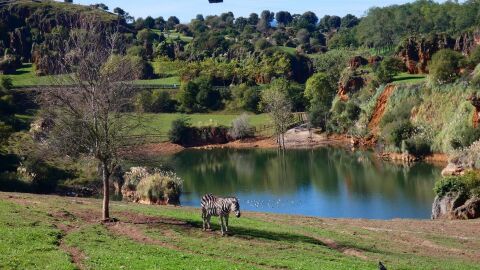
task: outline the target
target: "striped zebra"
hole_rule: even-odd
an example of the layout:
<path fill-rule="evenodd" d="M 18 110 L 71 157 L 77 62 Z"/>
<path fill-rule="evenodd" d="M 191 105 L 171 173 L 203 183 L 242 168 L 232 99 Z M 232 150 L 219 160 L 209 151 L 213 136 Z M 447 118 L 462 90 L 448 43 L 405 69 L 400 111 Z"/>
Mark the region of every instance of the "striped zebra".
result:
<path fill-rule="evenodd" d="M 201 205 L 203 224 L 203 230 L 209 229 L 211 228 L 210 223 L 211 216 L 220 216 L 220 221 L 222 236 L 228 231 L 228 220 L 230 212 L 234 212 L 237 218 L 241 216 L 239 203 L 237 198 L 233 197 L 217 197 L 211 194 L 207 194 L 202 197 L 201 201 Z M 225 224 L 223 223 L 225 219 Z"/>

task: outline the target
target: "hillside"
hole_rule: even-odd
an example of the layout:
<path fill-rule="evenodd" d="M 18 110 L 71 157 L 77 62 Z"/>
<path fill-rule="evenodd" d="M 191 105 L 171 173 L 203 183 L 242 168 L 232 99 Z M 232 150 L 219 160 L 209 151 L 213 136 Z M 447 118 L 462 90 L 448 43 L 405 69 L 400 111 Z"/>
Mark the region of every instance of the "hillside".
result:
<path fill-rule="evenodd" d="M 149 206 L 112 202 L 113 214 L 120 221 L 103 225 L 98 220 L 100 200 L 8 193 L 0 193 L 0 224 L 1 240 L 0 251 L 0 269 L 141 269 L 150 268 L 173 269 L 191 269 L 193 264 L 198 269 L 376 269 L 379 260 L 391 269 L 480 269 L 480 239 L 477 233 L 480 229 L 480 221 L 432 221 L 402 220 L 382 221 L 327 219 L 245 212 L 240 219 L 231 219 L 231 234 L 225 238 L 220 236 L 216 218 L 213 222 L 214 232 L 202 232 L 199 209 L 180 207 Z"/>

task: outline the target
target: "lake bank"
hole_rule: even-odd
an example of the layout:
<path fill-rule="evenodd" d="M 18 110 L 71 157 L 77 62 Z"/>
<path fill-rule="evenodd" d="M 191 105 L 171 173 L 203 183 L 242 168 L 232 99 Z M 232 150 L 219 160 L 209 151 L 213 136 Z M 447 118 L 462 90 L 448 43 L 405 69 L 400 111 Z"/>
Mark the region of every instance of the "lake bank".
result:
<path fill-rule="evenodd" d="M 128 166 L 160 166 L 174 170 L 183 181 L 183 193 L 180 203 L 185 206 L 198 206 L 199 198 L 208 192 L 225 196 L 236 196 L 244 202 L 243 206 L 245 210 L 339 218 L 366 218 L 379 219 L 402 218 L 429 218 L 434 197 L 433 189 L 435 181 L 439 179 L 442 167 L 423 162 L 408 164 L 400 164 L 378 158 L 374 152 L 362 150 L 352 151 L 343 147 L 320 147 L 313 149 L 288 149 L 282 152 L 275 149 L 248 148 L 244 149 L 223 148 L 203 149 L 186 149 L 173 155 L 157 155 L 130 162 Z"/>
<path fill-rule="evenodd" d="M 220 237 L 218 219 L 213 219 L 214 232 L 202 232 L 199 209 L 188 207 L 153 206 L 112 201 L 112 216 L 118 218 L 119 222 L 102 225 L 99 221 L 101 205 L 101 200 L 14 193 L 0 193 L 0 229 L 4 245 L 0 245 L 0 268 L 73 269 L 133 269 L 155 268 L 162 264 L 162 269 L 187 269 L 192 265 L 201 265 L 203 269 L 230 269 L 233 265 L 240 269 L 375 269 L 380 260 L 390 269 L 480 269 L 480 239 L 477 234 L 480 229 L 480 220 L 460 221 L 395 219 L 386 221 L 357 219 L 334 219 L 260 213 L 256 212 L 243 212 L 242 218 L 230 220 L 231 234 L 227 237 Z M 224 249 L 237 252 L 222 253 Z"/>

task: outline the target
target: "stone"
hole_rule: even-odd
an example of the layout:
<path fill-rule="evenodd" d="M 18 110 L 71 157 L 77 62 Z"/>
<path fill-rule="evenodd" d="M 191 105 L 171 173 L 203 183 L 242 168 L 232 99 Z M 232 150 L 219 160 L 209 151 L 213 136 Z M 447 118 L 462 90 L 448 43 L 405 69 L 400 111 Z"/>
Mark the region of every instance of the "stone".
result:
<path fill-rule="evenodd" d="M 452 176 L 456 176 L 463 175 L 465 170 L 466 169 L 462 166 L 451 162 L 442 170 L 441 174 L 443 177 Z"/>
<path fill-rule="evenodd" d="M 463 193 L 455 192 L 450 192 L 442 196 L 436 196 L 434 202 L 432 206 L 432 214 L 431 219 L 455 219 L 456 215 L 455 216 L 454 212 L 457 208 L 462 206 L 466 202 L 468 198 Z"/>
<path fill-rule="evenodd" d="M 454 210 L 453 214 L 456 219 L 473 219 L 480 218 L 480 198 L 476 197 L 473 197 L 466 201 L 463 205 L 459 207 Z"/>

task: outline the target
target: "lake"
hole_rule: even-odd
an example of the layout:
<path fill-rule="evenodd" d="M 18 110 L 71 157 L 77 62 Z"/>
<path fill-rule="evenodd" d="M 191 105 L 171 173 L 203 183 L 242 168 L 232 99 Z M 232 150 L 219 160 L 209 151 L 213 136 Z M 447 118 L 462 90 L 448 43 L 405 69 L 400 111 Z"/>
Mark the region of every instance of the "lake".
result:
<path fill-rule="evenodd" d="M 441 168 L 427 163 L 417 163 L 410 166 L 400 165 L 378 159 L 371 151 L 350 151 L 345 149 L 328 147 L 311 150 L 288 150 L 283 153 L 276 150 L 256 149 L 240 150 L 236 149 L 186 150 L 162 160 L 163 163 L 173 168 L 184 181 L 184 193 L 181 198 L 182 205 L 198 207 L 202 195 L 206 193 L 227 196 L 238 196 L 242 210 L 337 218 L 359 218 L 380 219 L 403 218 L 430 218 L 432 204 L 434 197 L 433 188 L 435 180 L 440 177 Z"/>

